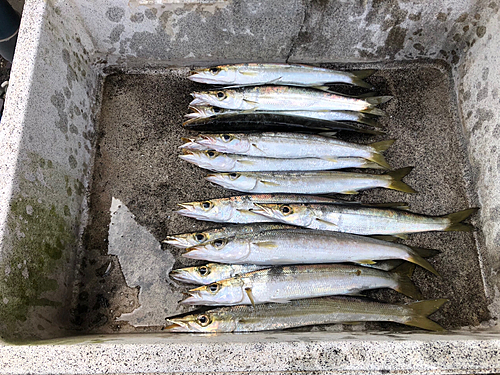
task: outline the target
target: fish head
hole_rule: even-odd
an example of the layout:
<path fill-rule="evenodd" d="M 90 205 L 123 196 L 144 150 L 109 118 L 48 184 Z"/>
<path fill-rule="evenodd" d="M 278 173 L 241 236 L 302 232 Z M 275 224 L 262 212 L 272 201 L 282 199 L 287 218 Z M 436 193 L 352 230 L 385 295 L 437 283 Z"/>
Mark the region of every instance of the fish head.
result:
<path fill-rule="evenodd" d="M 194 305 L 232 305 L 241 304 L 245 299 L 246 295 L 243 289 L 239 278 L 233 278 L 216 282 L 193 289 L 188 292 L 190 296 L 179 303 L 183 304 Z"/>
<path fill-rule="evenodd" d="M 241 154 L 246 152 L 251 149 L 251 145 L 247 137 L 242 134 L 229 134 L 202 134 L 196 142 L 206 147 L 206 148 L 228 153 Z"/>
<path fill-rule="evenodd" d="M 210 200 L 198 202 L 191 202 L 178 204 L 183 208 L 176 212 L 182 215 L 200 220 L 204 220 L 220 222 L 229 222 L 235 213 L 235 210 L 228 199 L 218 199 L 214 200 Z"/>
<path fill-rule="evenodd" d="M 246 102 L 243 92 L 232 89 L 222 89 L 218 90 L 198 92 L 191 93 L 194 99 L 190 102 L 190 106 L 213 106 L 225 109 L 230 109 L 241 110 L 252 109 L 256 106 L 247 100 Z"/>
<path fill-rule="evenodd" d="M 187 248 L 191 247 L 207 242 L 211 239 L 211 234 L 208 232 L 195 232 L 193 233 L 189 233 L 167 236 L 163 243 L 167 243 L 176 247 L 181 248 Z"/>
<path fill-rule="evenodd" d="M 167 325 L 163 328 L 168 332 L 189 332 L 206 333 L 229 332 L 233 332 L 236 328 L 236 319 L 229 314 L 225 314 L 215 311 L 208 311 L 203 313 L 190 315 L 180 318 L 173 318 L 167 319 Z"/>
<path fill-rule="evenodd" d="M 236 78 L 237 70 L 235 67 L 227 66 L 213 66 L 215 67 L 195 69 L 191 71 L 188 77 L 191 81 L 207 84 L 231 84 L 235 82 Z"/>
<path fill-rule="evenodd" d="M 258 182 L 258 178 L 249 174 L 240 173 L 234 172 L 229 173 L 223 173 L 211 174 L 206 177 L 207 180 L 214 183 L 222 186 L 228 189 L 236 190 L 246 192 L 251 192 L 256 186 Z"/>
<path fill-rule="evenodd" d="M 214 264 L 208 264 L 203 266 L 189 267 L 180 269 L 172 270 L 169 276 L 178 281 L 197 284 L 202 285 L 206 285 L 211 283 L 216 276 L 214 274 L 218 270 L 213 270 Z"/>
<path fill-rule="evenodd" d="M 230 110 L 212 106 L 189 106 L 189 108 L 192 112 L 185 115 L 183 116 L 190 119 L 208 118 L 226 113 L 231 112 Z"/>
<path fill-rule="evenodd" d="M 233 159 L 222 153 L 212 150 L 199 151 L 191 150 L 186 150 L 183 155 L 179 155 L 180 158 L 187 161 L 197 165 L 202 168 L 213 170 L 232 170 L 236 164 L 236 160 Z"/>
<path fill-rule="evenodd" d="M 256 203 L 251 211 L 260 215 L 262 215 L 277 221 L 293 225 L 306 227 L 310 225 L 313 219 L 311 210 L 304 204 L 260 204 Z"/>
<path fill-rule="evenodd" d="M 207 260 L 215 262 L 227 262 L 231 263 L 244 261 L 247 257 L 249 253 L 249 245 L 245 240 L 237 239 L 234 236 L 229 238 L 220 238 L 207 243 L 189 248 L 187 250 L 182 256 L 187 258 L 203 260 Z"/>
<path fill-rule="evenodd" d="M 181 140 L 185 142 L 183 145 L 179 146 L 180 149 L 187 150 L 195 150 L 200 151 L 207 150 L 207 147 L 197 143 L 198 138 L 181 138 L 183 139 Z"/>

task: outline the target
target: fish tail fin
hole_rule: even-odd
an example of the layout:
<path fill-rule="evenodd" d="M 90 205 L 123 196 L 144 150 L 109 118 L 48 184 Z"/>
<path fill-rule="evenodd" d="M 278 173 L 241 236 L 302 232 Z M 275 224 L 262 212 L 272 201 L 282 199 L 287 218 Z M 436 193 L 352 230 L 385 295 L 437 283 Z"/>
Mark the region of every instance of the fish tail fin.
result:
<path fill-rule="evenodd" d="M 405 260 L 418 265 L 423 268 L 438 276 L 439 276 L 439 274 L 432 265 L 415 251 L 416 252 L 409 252 L 408 256 Z"/>
<path fill-rule="evenodd" d="M 384 157 L 381 153 L 388 149 L 395 141 L 396 140 L 385 140 L 387 141 L 383 141 L 370 144 L 370 145 L 374 151 L 373 150 L 372 155 L 366 159 L 372 161 L 382 166 L 387 169 L 391 169 L 391 167 L 387 162 Z"/>
<path fill-rule="evenodd" d="M 387 116 L 386 112 L 378 108 L 370 107 L 360 111 L 362 113 L 364 113 L 376 116 Z"/>
<path fill-rule="evenodd" d="M 450 223 L 443 231 L 473 231 L 474 229 L 472 225 L 468 224 L 460 223 L 464 220 L 476 212 L 479 208 L 472 208 L 464 210 L 455 213 L 449 214 L 444 216 L 444 218 L 448 219 Z"/>
<path fill-rule="evenodd" d="M 372 97 L 362 99 L 371 105 L 374 106 L 387 102 L 393 98 L 392 96 L 374 96 Z"/>
<path fill-rule="evenodd" d="M 359 113 L 358 117 L 357 122 L 370 126 L 377 128 L 383 128 L 383 126 L 378 123 L 375 117 L 370 116 L 363 113 Z"/>
<path fill-rule="evenodd" d="M 364 70 L 355 71 L 351 72 L 354 77 L 352 79 L 352 84 L 361 87 L 370 89 L 374 89 L 372 85 L 362 80 L 374 74 L 377 71 L 374 69 L 366 69 Z"/>
<path fill-rule="evenodd" d="M 413 167 L 406 167 L 387 173 L 387 174 L 391 179 L 390 183 L 388 187 L 390 189 L 410 193 L 418 193 L 415 190 L 401 180 L 408 174 L 412 171 Z"/>
<path fill-rule="evenodd" d="M 412 314 L 409 318 L 404 324 L 428 330 L 437 331 L 444 331 L 445 329 L 427 317 L 436 311 L 444 304 L 449 301 L 446 299 L 437 299 L 431 300 L 422 301 L 411 303 L 407 305 L 411 310 Z"/>
<path fill-rule="evenodd" d="M 423 258 L 428 258 L 432 257 L 441 253 L 441 251 L 435 249 L 431 249 L 414 246 L 412 246 L 406 245 L 409 247 L 414 251 L 420 256 Z"/>
<path fill-rule="evenodd" d="M 423 298 L 420 292 L 414 284 L 411 279 L 411 277 L 415 269 L 415 265 L 411 263 L 406 262 L 389 272 L 394 275 L 394 276 L 397 281 L 397 285 L 394 289 L 399 292 L 413 299 L 419 300 Z"/>

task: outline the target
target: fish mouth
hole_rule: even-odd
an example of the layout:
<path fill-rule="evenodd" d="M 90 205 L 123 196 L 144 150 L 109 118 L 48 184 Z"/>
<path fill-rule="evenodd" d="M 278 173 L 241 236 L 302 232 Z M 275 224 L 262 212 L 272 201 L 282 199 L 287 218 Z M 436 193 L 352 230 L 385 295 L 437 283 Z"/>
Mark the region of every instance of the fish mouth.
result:
<path fill-rule="evenodd" d="M 190 209 L 182 209 L 174 212 L 176 212 L 176 213 L 186 217 L 193 218 L 198 220 L 209 221 L 213 221 L 214 219 L 203 215 Z"/>
<path fill-rule="evenodd" d="M 161 242 L 164 243 L 169 244 L 176 247 L 181 248 L 187 248 L 191 246 L 191 245 L 189 242 L 182 238 L 180 238 L 173 236 L 168 236 Z"/>
<path fill-rule="evenodd" d="M 186 248 L 184 254 L 183 252 L 182 257 L 199 260 L 208 260 L 204 254 L 206 251 L 204 247 L 202 246 L 191 246 L 193 247 Z"/>
<path fill-rule="evenodd" d="M 203 299 L 199 297 L 200 296 L 196 293 L 192 293 L 191 291 L 187 293 L 190 296 L 179 302 L 180 304 L 195 305 L 201 304 L 203 303 Z"/>
<path fill-rule="evenodd" d="M 186 278 L 186 272 L 182 270 L 172 270 L 169 275 L 169 276 L 175 280 L 183 282 L 190 281 L 191 281 L 191 277 L 190 279 L 188 274 Z"/>
<path fill-rule="evenodd" d="M 184 154 L 180 155 L 178 155 L 179 158 L 186 161 L 193 163 L 197 162 L 196 161 L 196 155 L 188 150 L 184 150 Z"/>
<path fill-rule="evenodd" d="M 186 324 L 180 321 L 167 319 L 167 325 L 165 325 L 162 329 L 162 330 L 170 332 L 179 332 L 177 333 L 186 332 L 190 332 Z"/>
<path fill-rule="evenodd" d="M 190 107 L 197 106 L 206 106 L 211 105 L 210 101 L 209 100 L 210 96 L 208 94 L 204 93 L 199 93 L 195 92 L 190 95 L 194 98 L 189 104 Z"/>

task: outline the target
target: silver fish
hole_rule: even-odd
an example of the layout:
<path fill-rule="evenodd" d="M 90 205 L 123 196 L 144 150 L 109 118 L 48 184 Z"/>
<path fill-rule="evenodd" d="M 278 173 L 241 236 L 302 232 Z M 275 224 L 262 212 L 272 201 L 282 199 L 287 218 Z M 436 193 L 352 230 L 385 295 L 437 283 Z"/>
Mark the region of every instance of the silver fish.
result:
<path fill-rule="evenodd" d="M 373 74 L 375 70 L 363 70 L 351 72 L 339 71 L 307 65 L 299 64 L 265 63 L 244 63 L 246 64 L 223 65 L 206 68 L 202 68 L 193 70 L 188 78 L 193 81 L 206 84 L 247 86 L 273 84 L 300 86 L 310 86 L 315 87 L 322 86 L 327 83 L 344 83 L 358 86 L 366 88 L 372 88 L 371 85 L 363 81 L 363 79 Z"/>
<path fill-rule="evenodd" d="M 210 106 L 191 106 L 190 108 L 193 112 L 187 114 L 183 117 L 189 118 L 183 123 L 184 127 L 194 122 L 200 122 L 200 120 L 212 118 L 227 119 L 233 117 L 249 115 L 255 114 L 262 115 L 276 116 L 287 116 L 300 118 L 304 118 L 336 123 L 340 121 L 359 122 L 359 123 L 375 127 L 381 127 L 372 116 L 360 112 L 350 111 L 269 111 L 242 111 L 226 109 Z"/>
<path fill-rule="evenodd" d="M 329 232 L 295 229 L 297 230 L 272 230 L 259 233 L 222 238 L 190 248 L 182 256 L 186 258 L 233 264 L 251 264 L 272 266 L 277 265 L 306 264 L 337 263 L 348 262 L 362 264 L 374 264 L 377 260 L 402 259 L 417 264 L 437 275 L 437 272 L 431 264 L 420 256 L 415 250 L 408 246 L 368 237 L 336 232 Z"/>
<path fill-rule="evenodd" d="M 297 195 L 277 194 L 260 194 L 258 195 L 250 195 L 236 196 L 227 198 L 215 199 L 197 202 L 191 202 L 178 204 L 183 208 L 176 212 L 184 216 L 191 217 L 196 219 L 216 222 L 235 223 L 239 223 L 244 224 L 248 223 L 269 222 L 276 222 L 274 220 L 252 212 L 251 209 L 256 208 L 255 203 L 337 203 L 347 202 L 339 199 L 335 199 L 322 197 Z"/>
<path fill-rule="evenodd" d="M 394 322 L 433 331 L 444 331 L 443 327 L 427 318 L 449 300 L 443 299 L 429 300 L 400 305 L 383 303 L 350 297 L 338 297 L 318 298 L 293 301 L 287 304 L 264 304 L 253 307 L 244 305 L 218 308 L 177 318 L 167 318 L 167 326 L 163 328 L 168 332 L 222 333 L 227 332 L 249 332 L 277 330 L 314 325 L 376 321 L 381 322 L 385 321 Z"/>
<path fill-rule="evenodd" d="M 347 294 L 357 294 L 362 291 L 371 289 L 390 288 L 415 299 L 421 299 L 421 294 L 409 278 L 413 272 L 414 266 L 406 263 L 390 272 L 386 272 L 370 268 L 338 264 L 304 265 L 294 266 L 279 266 L 252 272 L 239 276 L 196 288 L 189 291 L 190 296 L 180 303 L 192 305 L 227 305 L 250 304 L 254 305 L 268 302 L 285 303 L 298 299 Z"/>
<path fill-rule="evenodd" d="M 210 150 L 226 153 L 260 157 L 283 158 L 305 158 L 336 159 L 340 157 L 354 157 L 363 158 L 374 162 L 388 169 L 392 168 L 384 159 L 382 153 L 393 144 L 395 140 L 390 140 L 364 145 L 347 142 L 324 136 L 307 134 L 275 132 L 265 132 L 267 133 L 249 134 L 202 134 L 192 140 Z"/>
<path fill-rule="evenodd" d="M 187 151 L 179 157 L 200 167 L 214 171 L 228 172 L 239 171 L 237 172 L 256 171 L 315 171 L 339 169 L 352 168 L 360 168 L 383 169 L 380 165 L 362 158 L 349 157 L 345 158 L 331 158 L 327 160 L 315 158 L 287 159 L 275 158 L 255 157 L 243 155 L 226 154 L 211 150 L 203 151 Z"/>
<path fill-rule="evenodd" d="M 386 114 L 374 106 L 385 102 L 393 98 L 389 96 L 370 97 L 364 98 L 354 98 L 308 88 L 283 86 L 256 86 L 254 87 L 248 87 L 200 92 L 195 92 L 190 94 L 195 98 L 191 101 L 190 106 L 214 106 L 227 109 L 244 110 L 268 110 L 272 111 L 283 110 L 328 111 L 335 111 L 340 110 L 364 112 L 380 115 Z"/>
<path fill-rule="evenodd" d="M 412 171 L 412 167 L 407 167 L 380 175 L 360 173 L 330 171 L 308 172 L 242 172 L 220 173 L 208 175 L 206 179 L 225 188 L 250 193 L 281 193 L 304 194 L 329 194 L 333 193 L 348 194 L 355 194 L 359 191 L 379 187 L 411 193 L 416 193 L 413 189 L 400 180 Z"/>
<path fill-rule="evenodd" d="M 434 217 L 422 215 L 406 211 L 389 209 L 358 206 L 337 205 L 305 204 L 255 204 L 259 208 L 254 208 L 252 212 L 263 215 L 268 218 L 284 223 L 312 229 L 326 230 L 364 235 L 393 235 L 398 236 L 410 233 L 437 231 L 472 231 L 473 227 L 461 222 L 477 211 L 477 207 L 442 216 Z"/>
<path fill-rule="evenodd" d="M 297 227 L 289 225 L 272 223 L 255 223 L 253 224 L 228 226 L 220 228 L 210 229 L 198 232 L 170 235 L 163 242 L 179 248 L 187 248 L 202 244 L 222 238 L 259 233 L 270 230 L 283 229 L 297 229 Z"/>
<path fill-rule="evenodd" d="M 266 266 L 261 266 L 250 264 L 237 265 L 210 263 L 202 266 L 190 267 L 170 271 L 170 277 L 176 280 L 192 284 L 205 285 L 225 279 L 248 273 L 254 271 L 267 268 Z"/>

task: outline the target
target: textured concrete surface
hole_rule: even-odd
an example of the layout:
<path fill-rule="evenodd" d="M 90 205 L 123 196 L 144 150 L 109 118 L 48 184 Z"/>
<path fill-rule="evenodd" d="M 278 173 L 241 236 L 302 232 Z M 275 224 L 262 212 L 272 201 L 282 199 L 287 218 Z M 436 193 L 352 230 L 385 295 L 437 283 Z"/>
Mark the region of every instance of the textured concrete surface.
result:
<path fill-rule="evenodd" d="M 497 13 L 490 21 L 482 38 L 474 45 L 464 53 L 464 61 L 459 68 L 456 74 L 456 79 L 460 82 L 458 88 L 458 97 L 460 105 L 461 115 L 468 141 L 468 151 L 472 166 L 473 179 L 474 183 L 473 187 L 478 193 L 480 203 L 484 208 L 480 214 L 480 222 L 483 229 L 484 237 L 479 238 L 485 245 L 481 250 L 482 270 L 486 286 L 486 293 L 491 301 L 489 308 L 496 317 L 500 312 L 500 281 L 498 274 L 500 267 L 500 188 L 499 184 L 500 178 L 500 116 L 497 109 L 499 101 L 500 78 L 496 68 L 500 61 L 498 48 L 500 41 L 500 18 Z"/>
<path fill-rule="evenodd" d="M 28 6 L 30 10 L 22 19 L 15 59 L 13 63 L 8 94 L 0 128 L 0 169 L 0 272 L 2 276 L 0 283 L 0 329 L 2 337 L 51 337 L 66 331 L 69 326 L 68 309 L 72 299 L 72 283 L 82 220 L 84 221 L 85 192 L 91 159 L 92 135 L 91 113 L 96 97 L 97 77 L 91 69 L 87 54 L 90 49 L 84 32 L 69 34 L 65 28 L 77 28 L 78 19 L 70 15 L 62 16 L 44 2 L 32 1 Z"/>
<path fill-rule="evenodd" d="M 103 373 L 122 374 L 143 373 L 160 374 L 165 373 L 188 374 L 197 373 L 216 374 L 295 374 L 299 373 L 330 374 L 491 374 L 500 372 L 500 341 L 497 335 L 477 334 L 473 340 L 467 336 L 451 334 L 445 336 L 414 334 L 368 335 L 360 333 L 349 334 L 315 333 L 303 335 L 278 332 L 269 334 L 201 335 L 160 335 L 156 334 L 138 335 L 93 336 L 49 343 L 37 346 L 0 346 L 0 374 L 92 374 Z"/>

